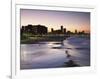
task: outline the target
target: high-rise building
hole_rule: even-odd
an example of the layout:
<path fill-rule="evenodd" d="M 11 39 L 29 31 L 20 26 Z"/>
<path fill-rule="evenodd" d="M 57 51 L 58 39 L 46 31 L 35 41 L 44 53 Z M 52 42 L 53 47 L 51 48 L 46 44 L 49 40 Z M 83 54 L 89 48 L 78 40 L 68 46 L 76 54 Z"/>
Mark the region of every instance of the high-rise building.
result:
<path fill-rule="evenodd" d="M 62 34 L 64 31 L 63 30 L 63 26 L 61 26 L 61 30 Z"/>
<path fill-rule="evenodd" d="M 76 29 L 75 32 L 76 35 L 78 33 Z"/>
<path fill-rule="evenodd" d="M 51 30 L 52 33 L 54 31 L 52 27 Z"/>
<path fill-rule="evenodd" d="M 64 28 L 64 33 L 66 33 L 66 28 Z"/>

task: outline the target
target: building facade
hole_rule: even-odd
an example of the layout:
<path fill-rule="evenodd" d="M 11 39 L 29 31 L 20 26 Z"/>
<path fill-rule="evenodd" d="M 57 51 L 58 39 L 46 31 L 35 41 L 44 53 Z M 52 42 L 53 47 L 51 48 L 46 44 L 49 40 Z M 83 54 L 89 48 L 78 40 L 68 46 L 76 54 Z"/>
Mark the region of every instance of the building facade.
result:
<path fill-rule="evenodd" d="M 22 26 L 21 30 L 22 34 L 23 32 L 27 33 L 38 34 L 47 34 L 48 30 L 46 26 L 42 25 L 28 25 L 26 26 Z"/>

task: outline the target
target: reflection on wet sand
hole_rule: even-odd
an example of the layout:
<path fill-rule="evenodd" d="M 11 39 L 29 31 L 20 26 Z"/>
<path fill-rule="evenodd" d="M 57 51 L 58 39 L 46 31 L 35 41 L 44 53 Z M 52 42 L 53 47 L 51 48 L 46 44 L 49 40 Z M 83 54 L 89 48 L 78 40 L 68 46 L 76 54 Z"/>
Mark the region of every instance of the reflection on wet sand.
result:
<path fill-rule="evenodd" d="M 78 67 L 79 65 L 74 62 L 75 61 L 71 59 L 71 55 L 69 54 L 67 50 L 65 51 L 67 59 L 70 59 L 68 61 L 64 62 L 64 67 Z"/>
<path fill-rule="evenodd" d="M 76 41 L 78 41 L 78 36 L 75 41 L 75 39 L 76 38 L 73 38 L 67 39 L 62 42 L 40 42 L 33 44 L 21 44 L 21 53 L 20 68 L 23 69 L 30 69 L 45 68 L 50 68 L 65 67 L 75 67 L 90 66 L 90 42 L 88 40 L 90 39 L 86 38 L 88 39 L 82 38 L 80 38 L 80 42 L 75 43 L 77 42 Z M 72 40 L 74 39 L 74 41 Z"/>

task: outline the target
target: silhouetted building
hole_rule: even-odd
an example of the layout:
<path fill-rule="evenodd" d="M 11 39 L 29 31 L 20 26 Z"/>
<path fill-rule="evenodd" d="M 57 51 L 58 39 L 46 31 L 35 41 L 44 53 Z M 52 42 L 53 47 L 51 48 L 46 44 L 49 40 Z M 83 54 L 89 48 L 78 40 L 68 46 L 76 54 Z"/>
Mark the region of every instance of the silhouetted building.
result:
<path fill-rule="evenodd" d="M 43 25 L 28 25 L 26 26 L 22 26 L 21 31 L 22 32 L 30 33 L 35 34 L 46 34 L 48 32 L 47 27 L 46 27 Z"/>
<path fill-rule="evenodd" d="M 77 34 L 83 35 L 81 34 L 85 34 L 85 33 L 84 29 L 83 31 L 81 31 Z"/>
<path fill-rule="evenodd" d="M 64 31 L 62 30 L 64 30 L 62 25 L 61 27 L 61 31 L 63 34 Z"/>
<path fill-rule="evenodd" d="M 51 33 L 54 34 L 65 34 L 66 32 L 66 28 L 63 28 L 63 26 L 61 26 L 60 29 L 56 30 L 53 30 L 53 28 L 51 28 Z"/>
<path fill-rule="evenodd" d="M 76 35 L 78 33 L 76 29 L 75 32 Z"/>
<path fill-rule="evenodd" d="M 67 31 L 67 34 L 70 35 L 71 33 L 71 31 Z"/>
<path fill-rule="evenodd" d="M 62 34 L 62 31 L 60 30 L 55 30 L 51 33 L 56 34 Z"/>
<path fill-rule="evenodd" d="M 52 33 L 54 31 L 52 27 L 51 30 Z"/>
<path fill-rule="evenodd" d="M 66 28 L 64 28 L 64 33 L 66 33 Z"/>

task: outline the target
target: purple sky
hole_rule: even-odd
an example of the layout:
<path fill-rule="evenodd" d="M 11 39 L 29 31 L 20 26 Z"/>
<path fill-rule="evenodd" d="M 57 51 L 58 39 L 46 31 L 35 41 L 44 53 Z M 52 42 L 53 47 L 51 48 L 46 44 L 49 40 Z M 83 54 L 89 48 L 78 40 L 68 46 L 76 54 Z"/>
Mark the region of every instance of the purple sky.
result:
<path fill-rule="evenodd" d="M 66 29 L 74 32 L 76 28 L 79 32 L 80 31 L 85 30 L 85 32 L 90 32 L 90 13 L 88 12 L 76 12 L 72 11 L 74 12 L 70 11 L 59 11 L 47 10 L 43 10 L 27 9 L 23 9 L 19 10 L 21 11 L 21 27 L 22 25 L 24 26 L 29 24 L 38 25 L 36 24 L 46 25 L 44 26 L 48 27 L 49 32 L 51 28 L 54 28 L 56 31 L 56 29 L 60 29 L 60 26 L 63 25 Z"/>

